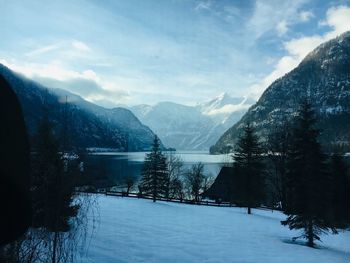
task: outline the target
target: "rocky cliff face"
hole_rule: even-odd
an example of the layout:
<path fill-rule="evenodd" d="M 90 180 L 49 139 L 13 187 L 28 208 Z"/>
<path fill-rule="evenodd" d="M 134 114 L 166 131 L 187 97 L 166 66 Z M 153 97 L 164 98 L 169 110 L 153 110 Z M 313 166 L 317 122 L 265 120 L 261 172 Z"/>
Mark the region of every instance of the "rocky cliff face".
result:
<path fill-rule="evenodd" d="M 243 127 L 246 122 L 250 122 L 256 126 L 256 129 L 262 140 L 265 140 L 268 133 L 284 120 L 291 119 L 296 113 L 301 100 L 307 98 L 313 103 L 313 106 L 319 116 L 319 127 L 322 133 L 320 139 L 321 143 L 326 147 L 330 147 L 334 144 L 350 149 L 350 32 L 346 32 L 338 37 L 322 44 L 306 56 L 299 66 L 281 78 L 277 80 L 267 88 L 257 103 L 252 106 L 239 122 L 234 125 L 223 134 L 216 144 L 211 147 L 211 153 L 218 153 L 230 151 L 232 150 Z"/>

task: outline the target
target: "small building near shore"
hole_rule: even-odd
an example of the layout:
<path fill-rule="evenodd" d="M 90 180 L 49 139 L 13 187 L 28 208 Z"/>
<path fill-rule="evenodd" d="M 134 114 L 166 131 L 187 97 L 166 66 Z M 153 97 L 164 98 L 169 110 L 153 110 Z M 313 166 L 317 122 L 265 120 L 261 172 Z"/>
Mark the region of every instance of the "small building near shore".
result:
<path fill-rule="evenodd" d="M 235 176 L 234 173 L 234 167 L 222 167 L 219 173 L 214 182 L 208 190 L 203 193 L 202 194 L 202 198 L 208 198 L 214 200 L 218 202 L 229 202 L 233 200 L 232 191 L 233 193 L 232 188 Z"/>

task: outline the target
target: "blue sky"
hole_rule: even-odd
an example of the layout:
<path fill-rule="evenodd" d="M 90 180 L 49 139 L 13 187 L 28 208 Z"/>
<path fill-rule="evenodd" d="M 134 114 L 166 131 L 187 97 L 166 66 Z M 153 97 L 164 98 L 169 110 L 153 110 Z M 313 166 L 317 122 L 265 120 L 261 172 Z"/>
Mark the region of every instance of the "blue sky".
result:
<path fill-rule="evenodd" d="M 294 68 L 308 52 L 321 43 L 350 29 L 350 0 L 321 1 L 317 0 L 243 0 L 239 1 L 217 0 L 75 0 L 68 1 L 19 0 L 0 0 L 1 9 L 0 24 L 0 62 L 19 72 L 48 86 L 65 88 L 91 101 L 104 106 L 111 107 L 120 104 L 132 105 L 145 103 L 152 104 L 161 101 L 172 101 L 190 105 L 213 98 L 224 91 L 234 96 L 249 96 L 257 98 L 272 81 Z"/>

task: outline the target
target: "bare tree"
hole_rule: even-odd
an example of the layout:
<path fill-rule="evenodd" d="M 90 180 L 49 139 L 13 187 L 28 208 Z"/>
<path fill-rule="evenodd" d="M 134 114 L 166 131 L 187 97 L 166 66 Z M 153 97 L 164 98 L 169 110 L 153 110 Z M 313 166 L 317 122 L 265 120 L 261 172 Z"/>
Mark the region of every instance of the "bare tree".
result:
<path fill-rule="evenodd" d="M 203 192 L 207 191 L 211 186 L 214 183 L 215 179 L 212 175 L 207 175 L 209 176 L 205 176 L 203 184 Z"/>
<path fill-rule="evenodd" d="M 182 201 L 184 197 L 184 188 L 182 180 L 178 178 L 174 178 L 170 183 L 170 188 L 169 197 L 172 198 L 176 198 L 181 200 Z"/>
<path fill-rule="evenodd" d="M 126 194 L 128 195 L 129 194 L 131 189 L 132 189 L 136 182 L 135 178 L 132 176 L 127 176 L 125 179 L 125 183 L 127 187 L 127 188 Z"/>
<path fill-rule="evenodd" d="M 204 170 L 204 166 L 202 163 L 198 163 L 193 165 L 192 166 L 186 174 L 185 172 L 185 180 L 191 195 L 194 199 L 194 201 L 198 202 L 199 200 L 200 192 L 203 186 L 205 178 L 203 170 Z"/>
<path fill-rule="evenodd" d="M 183 162 L 180 156 L 175 155 L 171 153 L 171 154 L 167 155 L 167 160 L 168 174 L 166 186 L 166 197 L 169 198 L 180 198 L 183 194 L 180 193 L 183 192 L 183 184 L 181 179 L 183 171 Z"/>

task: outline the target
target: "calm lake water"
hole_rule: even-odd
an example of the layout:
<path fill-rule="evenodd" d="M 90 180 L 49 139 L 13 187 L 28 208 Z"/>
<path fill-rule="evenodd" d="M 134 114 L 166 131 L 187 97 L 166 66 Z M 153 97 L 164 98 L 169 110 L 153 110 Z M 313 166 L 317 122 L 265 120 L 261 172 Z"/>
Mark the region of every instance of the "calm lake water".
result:
<path fill-rule="evenodd" d="M 97 153 L 93 153 L 88 155 L 85 161 L 85 170 L 90 176 L 96 179 L 108 178 L 111 181 L 115 183 L 122 183 L 124 178 L 128 176 L 132 176 L 139 179 L 146 152 L 99 152 Z M 164 154 L 172 154 L 180 157 L 184 164 L 183 170 L 185 171 L 190 168 L 191 165 L 199 162 L 203 163 L 205 176 L 216 176 L 220 170 L 221 166 L 233 159 L 228 155 L 211 155 L 207 152 L 190 152 L 180 151 L 182 152 L 168 153 Z"/>

